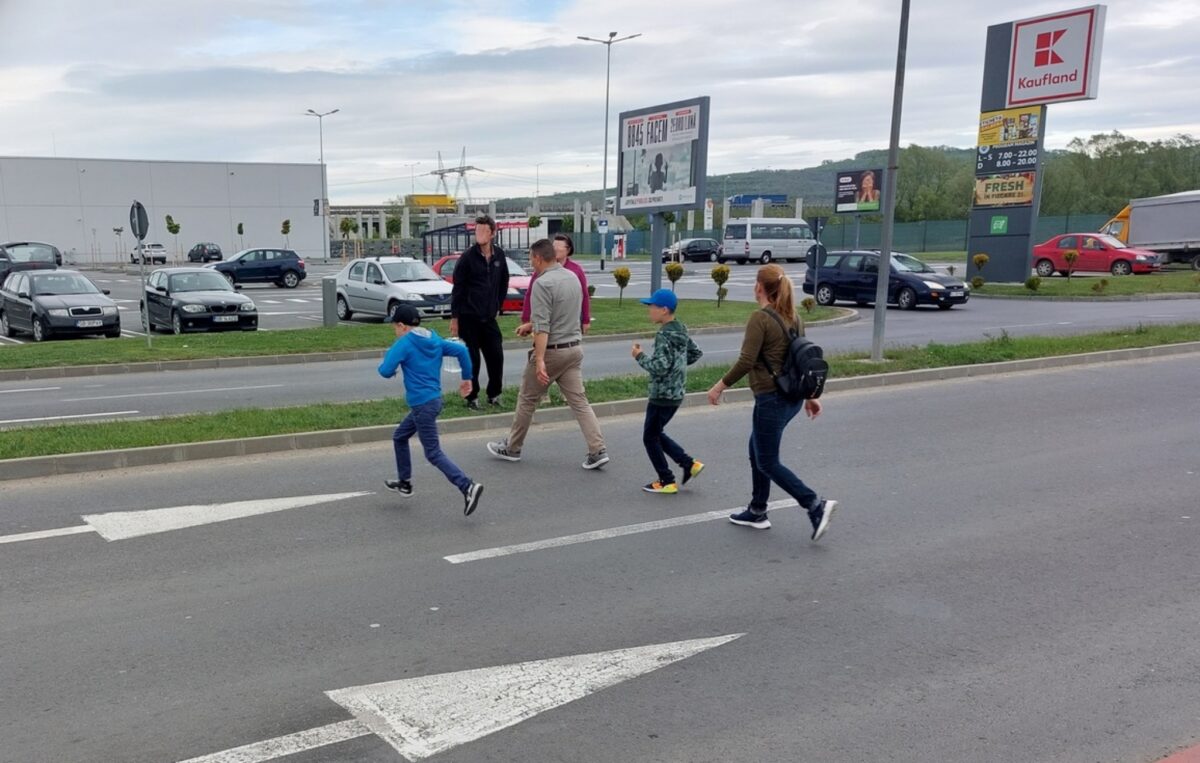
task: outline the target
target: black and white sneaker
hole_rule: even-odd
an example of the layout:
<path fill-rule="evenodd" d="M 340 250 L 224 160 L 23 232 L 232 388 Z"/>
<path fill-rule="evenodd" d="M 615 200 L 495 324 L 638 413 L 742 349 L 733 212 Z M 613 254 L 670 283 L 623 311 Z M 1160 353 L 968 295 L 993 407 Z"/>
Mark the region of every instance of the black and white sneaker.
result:
<path fill-rule="evenodd" d="M 501 440 L 487 443 L 487 449 L 491 455 L 499 459 L 511 462 L 518 462 L 522 459 L 520 453 L 511 451 L 508 446 L 507 440 Z"/>
<path fill-rule="evenodd" d="M 464 516 L 470 516 L 476 509 L 483 491 L 483 485 L 473 481 L 470 486 L 464 491 Z"/>
<path fill-rule="evenodd" d="M 488 398 L 488 405 L 494 407 L 500 407 L 502 404 L 501 397 L 497 396 Z"/>
<path fill-rule="evenodd" d="M 480 411 L 480 406 L 477 400 L 473 399 L 469 399 L 465 401 L 466 409 L 474 411 Z"/>
<path fill-rule="evenodd" d="M 838 501 L 822 499 L 816 506 L 809 510 L 809 515 L 810 521 L 813 527 L 813 532 L 811 538 L 814 542 L 820 540 L 827 532 L 833 516 L 838 506 Z"/>
<path fill-rule="evenodd" d="M 761 530 L 769 529 L 771 524 L 765 512 L 758 513 L 748 508 L 738 513 L 729 516 L 730 522 L 738 525 Z"/>
<path fill-rule="evenodd" d="M 403 497 L 408 498 L 412 496 L 414 492 L 411 482 L 407 480 L 385 480 L 385 487 L 389 490 L 397 493 Z"/>
<path fill-rule="evenodd" d="M 610 459 L 605 448 L 593 454 L 589 454 L 581 465 L 585 470 L 592 470 L 600 468 L 609 463 Z"/>

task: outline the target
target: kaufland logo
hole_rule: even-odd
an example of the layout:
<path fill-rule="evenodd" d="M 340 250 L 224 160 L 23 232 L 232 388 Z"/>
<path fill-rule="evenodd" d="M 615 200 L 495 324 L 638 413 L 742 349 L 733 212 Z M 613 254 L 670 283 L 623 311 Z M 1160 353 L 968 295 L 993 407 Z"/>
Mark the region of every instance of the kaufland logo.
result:
<path fill-rule="evenodd" d="M 1064 63 L 1063 59 L 1054 51 L 1054 46 L 1066 33 L 1067 29 L 1061 29 L 1050 32 L 1037 34 L 1034 61 L 1035 68 Z"/>
<path fill-rule="evenodd" d="M 1092 6 L 1013 22 L 1009 61 L 1009 73 L 1006 100 L 1009 107 L 1083 99 L 1095 97 L 1100 45 L 1104 19 L 1104 6 Z"/>
<path fill-rule="evenodd" d="M 1056 52 L 1055 47 L 1067 33 L 1068 29 L 1059 29 L 1050 31 L 1041 32 L 1036 35 L 1033 58 L 1033 65 L 1034 69 L 1064 64 L 1064 59 Z M 1022 90 L 1060 84 L 1077 82 L 1080 72 L 1077 68 L 1068 73 L 1059 73 L 1047 72 L 1035 77 L 1021 76 L 1017 78 L 1017 89 Z"/>

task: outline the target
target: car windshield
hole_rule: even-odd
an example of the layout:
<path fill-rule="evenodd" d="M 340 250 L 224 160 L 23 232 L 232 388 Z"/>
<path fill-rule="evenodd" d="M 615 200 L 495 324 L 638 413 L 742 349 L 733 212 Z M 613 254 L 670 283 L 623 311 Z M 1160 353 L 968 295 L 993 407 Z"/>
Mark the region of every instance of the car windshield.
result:
<path fill-rule="evenodd" d="M 510 277 L 526 277 L 528 274 L 520 265 L 511 258 L 507 258 L 507 264 Z"/>
<path fill-rule="evenodd" d="M 1131 248 L 1126 243 L 1110 235 L 1099 235 L 1094 237 L 1102 242 L 1110 248 L 1121 249 Z"/>
<path fill-rule="evenodd" d="M 172 293 L 181 292 L 212 291 L 233 291 L 233 289 L 225 278 L 216 272 L 196 272 L 171 275 L 169 279 L 169 289 Z"/>
<path fill-rule="evenodd" d="M 81 275 L 72 273 L 49 272 L 44 274 L 31 274 L 32 295 L 54 295 L 95 294 L 101 291 L 90 281 Z"/>
<path fill-rule="evenodd" d="M 395 262 L 381 264 L 387 279 L 392 282 L 402 282 L 437 281 L 440 279 L 433 270 L 422 262 Z"/>
<path fill-rule="evenodd" d="M 12 261 L 20 263 L 43 262 L 56 263 L 55 250 L 52 246 L 37 244 L 21 244 L 7 247 L 6 249 Z"/>
<path fill-rule="evenodd" d="M 893 269 L 902 272 L 925 273 L 935 273 L 935 271 L 923 262 L 909 255 L 893 253 L 891 261 Z"/>

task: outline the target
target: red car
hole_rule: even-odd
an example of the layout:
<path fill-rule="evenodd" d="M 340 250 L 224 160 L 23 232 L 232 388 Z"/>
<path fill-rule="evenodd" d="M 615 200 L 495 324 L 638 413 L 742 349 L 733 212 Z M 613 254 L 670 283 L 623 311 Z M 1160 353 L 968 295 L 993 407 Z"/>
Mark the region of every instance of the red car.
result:
<path fill-rule="evenodd" d="M 1068 265 L 1063 255 L 1074 250 L 1078 255 L 1071 272 L 1108 272 L 1115 276 L 1159 271 L 1161 267 L 1158 255 L 1152 251 L 1130 247 L 1110 235 L 1094 233 L 1070 233 L 1054 237 L 1034 247 L 1034 269 L 1039 277 L 1049 277 L 1056 272 L 1067 275 Z"/>
<path fill-rule="evenodd" d="M 501 313 L 520 313 L 523 308 L 525 296 L 530 286 L 531 276 L 525 272 L 523 268 L 511 258 L 507 258 L 509 274 L 508 293 L 501 307 Z M 453 271 L 461 254 L 453 254 L 442 257 L 432 267 L 435 273 L 449 283 L 453 283 Z"/>

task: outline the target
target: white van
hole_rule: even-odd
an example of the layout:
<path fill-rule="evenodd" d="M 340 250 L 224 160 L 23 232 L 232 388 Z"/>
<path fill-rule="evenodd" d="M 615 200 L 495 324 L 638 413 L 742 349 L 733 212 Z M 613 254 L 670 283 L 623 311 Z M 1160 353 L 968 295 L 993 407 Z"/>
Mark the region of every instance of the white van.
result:
<path fill-rule="evenodd" d="M 752 260 L 765 264 L 774 261 L 803 261 L 811 249 L 817 243 L 807 222 L 799 218 L 739 218 L 729 220 L 724 227 L 723 252 L 718 261 L 736 260 L 740 265 Z"/>

